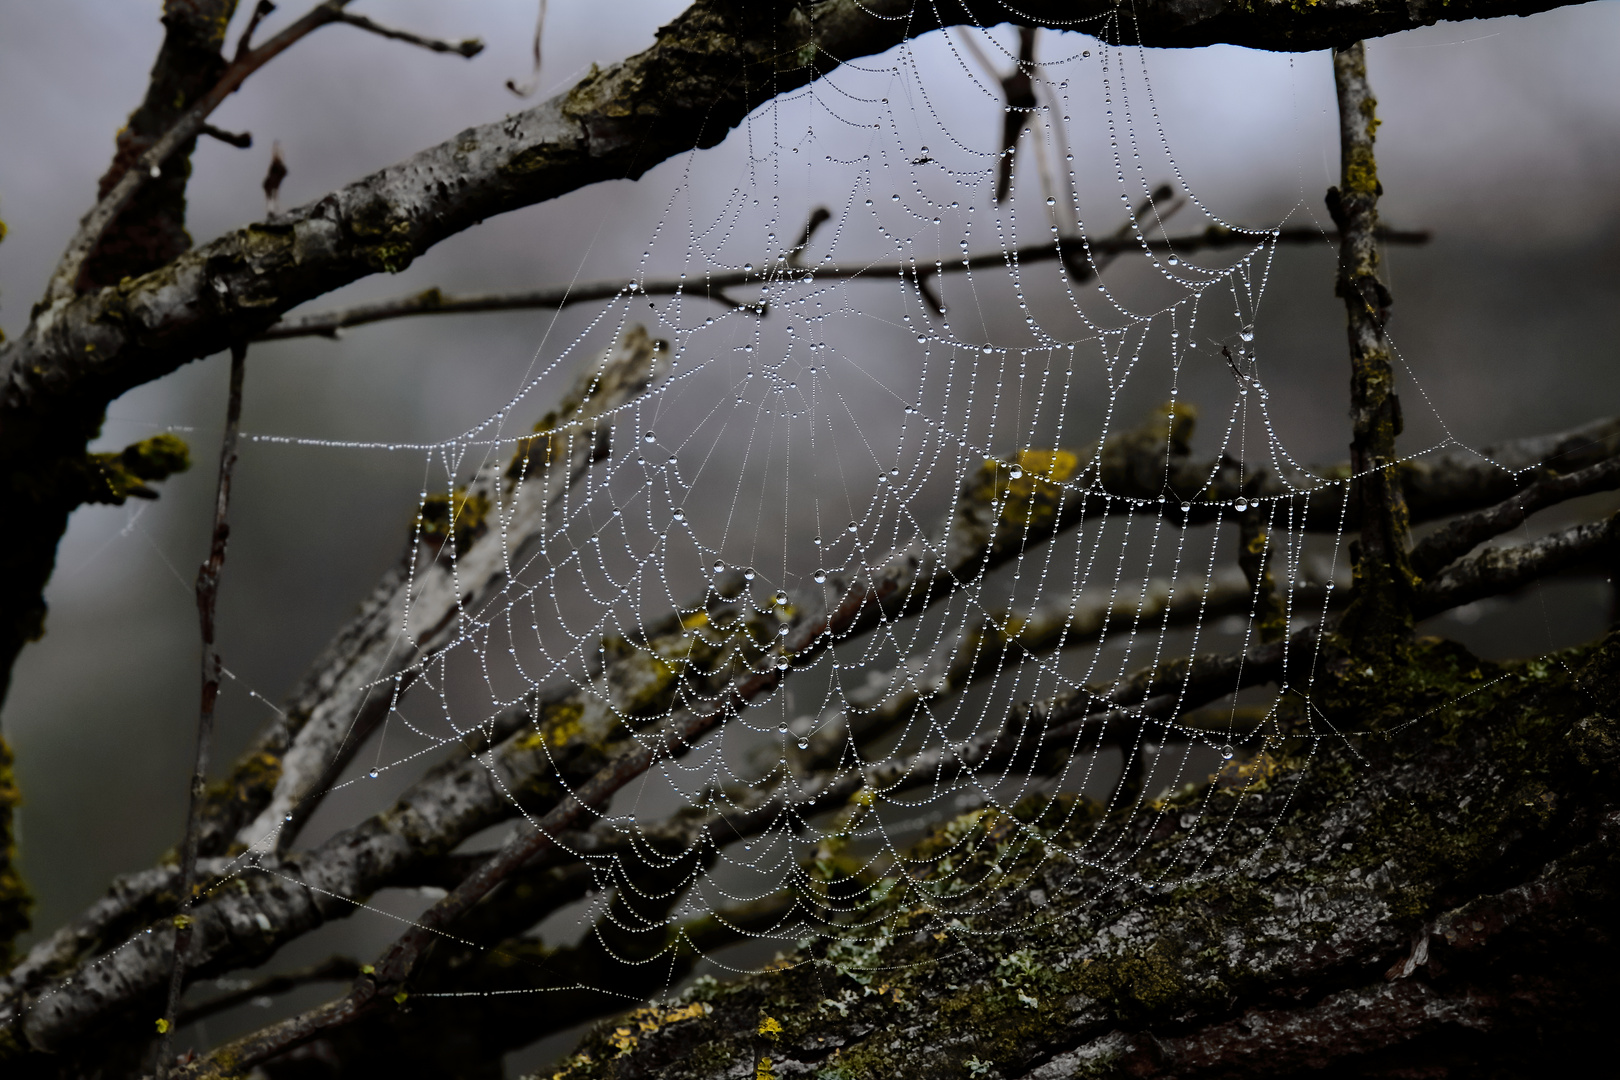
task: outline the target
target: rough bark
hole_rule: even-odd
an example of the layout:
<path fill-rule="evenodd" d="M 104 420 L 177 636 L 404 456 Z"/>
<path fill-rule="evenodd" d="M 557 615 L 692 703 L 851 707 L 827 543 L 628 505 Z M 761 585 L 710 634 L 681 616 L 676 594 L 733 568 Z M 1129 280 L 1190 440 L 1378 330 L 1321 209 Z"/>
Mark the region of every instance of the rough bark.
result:
<path fill-rule="evenodd" d="M 1368 83 L 1364 43 L 1359 41 L 1334 51 L 1333 60 L 1340 126 L 1341 183 L 1327 193 L 1328 208 L 1342 235 L 1337 290 L 1345 304 L 1351 365 L 1352 495 L 1360 516 L 1360 539 L 1355 558 L 1356 601 L 1346 614 L 1344 630 L 1363 652 L 1376 656 L 1388 655 L 1403 644 L 1411 630 L 1411 596 L 1418 582 L 1409 562 L 1410 514 L 1396 473 L 1396 439 L 1403 425 L 1385 329 L 1391 297 L 1378 272 L 1377 203 L 1383 189 L 1378 177 L 1374 145 L 1377 126 L 1376 103 Z"/>
<path fill-rule="evenodd" d="M 1620 898 L 1620 638 L 1592 648 L 1499 669 L 1445 643 L 1423 643 L 1393 681 L 1364 679 L 1345 653 L 1330 664 L 1334 685 L 1315 704 L 1352 735 L 1342 739 L 1294 714 L 1283 737 L 1201 785 L 1156 799 L 1146 811 L 1045 826 L 1038 810 L 979 820 L 976 863 L 988 883 L 1005 885 L 1002 902 L 965 915 L 916 887 L 895 900 L 884 933 L 790 952 L 777 969 L 724 986 L 708 984 L 599 1028 L 554 1074 L 567 1080 L 760 1076 L 1007 1078 L 1289 1076 L 1309 1069 L 1333 1076 L 1540 1076 L 1605 1056 L 1608 1000 L 1619 987 L 1613 913 Z M 1092 853 L 1129 852 L 1098 866 Z"/>

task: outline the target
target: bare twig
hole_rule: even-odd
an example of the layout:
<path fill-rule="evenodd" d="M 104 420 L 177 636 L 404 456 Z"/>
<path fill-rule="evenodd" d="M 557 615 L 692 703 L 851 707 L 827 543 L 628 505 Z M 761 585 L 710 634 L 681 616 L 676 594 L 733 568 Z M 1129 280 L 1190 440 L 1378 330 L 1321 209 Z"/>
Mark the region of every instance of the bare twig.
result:
<path fill-rule="evenodd" d="M 252 47 L 252 39 L 262 21 L 276 10 L 276 4 L 268 0 L 258 0 L 251 15 L 250 19 L 239 40 L 235 54 L 235 60 L 242 60 L 247 56 Z"/>
<path fill-rule="evenodd" d="M 202 665 L 201 700 L 188 814 L 181 855 L 180 911 L 175 919 L 176 929 L 167 1001 L 159 1029 L 158 1069 L 160 1077 L 169 1075 L 171 1045 L 191 939 L 189 913 L 196 883 L 200 822 L 205 796 L 222 662 L 215 648 L 215 618 L 219 582 L 225 559 L 229 532 L 228 515 L 232 478 L 237 457 L 247 343 L 242 341 L 232 346 L 227 416 L 222 441 L 210 554 L 199 570 L 196 585 L 196 600 L 199 614 Z"/>
<path fill-rule="evenodd" d="M 454 43 L 426 37 L 410 32 L 384 26 L 364 16 L 346 12 L 338 15 L 336 20 L 389 39 L 404 41 L 440 53 L 455 53 L 467 58 L 475 56 L 483 50 L 484 44 L 480 39 L 466 39 Z"/>
<path fill-rule="evenodd" d="M 250 132 L 235 133 L 219 128 L 212 124 L 206 123 L 200 128 L 200 133 L 240 149 L 246 149 L 252 147 L 252 136 Z"/>
<path fill-rule="evenodd" d="M 520 98 L 530 97 L 539 87 L 539 75 L 542 64 L 542 37 L 546 15 L 547 0 L 539 0 L 534 36 L 532 42 L 532 66 L 530 80 L 527 84 L 518 84 L 515 79 L 506 79 L 505 87 Z"/>
<path fill-rule="evenodd" d="M 1514 528 L 1535 512 L 1568 499 L 1620 487 L 1620 457 L 1614 457 L 1573 473 L 1547 476 L 1499 504 L 1452 521 L 1414 546 L 1411 555 L 1412 568 L 1420 577 L 1429 578 L 1485 540 Z"/>
<path fill-rule="evenodd" d="M 255 337 L 256 341 L 308 336 L 336 337 L 342 329 L 409 316 L 559 308 L 566 305 L 613 298 L 632 290 L 624 278 L 541 289 L 455 297 L 434 288 L 405 297 L 360 304 L 334 311 L 285 317 Z M 1287 228 L 1267 234 L 1253 234 L 1213 227 L 1202 233 L 1158 240 L 1140 240 L 1127 233 L 1090 242 L 1092 262 L 1101 263 L 1119 254 L 1139 250 L 1185 253 L 1270 242 L 1293 245 L 1332 244 L 1339 236 L 1310 228 Z M 973 256 L 932 267 L 900 261 L 826 265 L 807 270 L 818 280 L 888 279 L 915 271 L 924 283 L 937 273 L 1005 266 L 1010 258 L 1021 265 L 1080 256 L 1073 244 L 1043 244 Z M 673 278 L 634 283 L 635 294 L 684 296 L 712 299 L 733 307 L 741 306 L 724 295 L 724 290 L 744 286 L 768 286 L 781 276 L 767 271 L 722 271 L 697 281 Z M 1425 244 L 1431 239 L 1428 231 L 1380 230 L 1380 241 L 1396 244 Z"/>

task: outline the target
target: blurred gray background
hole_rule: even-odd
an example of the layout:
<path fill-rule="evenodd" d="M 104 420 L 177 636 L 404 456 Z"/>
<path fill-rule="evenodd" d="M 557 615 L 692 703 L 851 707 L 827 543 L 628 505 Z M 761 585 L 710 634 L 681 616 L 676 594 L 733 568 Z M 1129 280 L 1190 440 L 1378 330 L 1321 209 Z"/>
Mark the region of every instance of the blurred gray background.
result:
<path fill-rule="evenodd" d="M 1383 120 L 1378 146 L 1386 222 L 1435 231 L 1431 246 L 1388 251 L 1395 342 L 1418 385 L 1402 385 L 1413 448 L 1451 434 L 1468 445 L 1563 428 L 1620 410 L 1620 67 L 1620 4 L 1594 3 L 1524 19 L 1447 25 L 1369 43 L 1369 65 Z M 111 406 L 101 445 L 110 449 L 170 427 L 191 440 L 196 467 L 164 484 L 158 503 L 79 509 L 59 550 L 46 639 L 24 651 L 3 716 L 23 790 L 22 857 L 40 928 L 51 928 L 97 896 L 112 875 L 148 865 L 179 837 L 198 692 L 193 575 L 205 551 L 226 365 L 216 356 L 135 391 Z M 219 127 L 253 132 L 247 152 L 204 139 L 195 157 L 188 225 L 198 243 L 263 216 L 260 182 L 277 139 L 290 169 L 281 202 L 292 207 L 471 126 L 525 107 L 502 84 L 528 79 L 533 0 L 448 4 L 398 0 L 357 9 L 420 33 L 485 39 L 489 48 L 472 61 L 430 54 L 340 26 L 324 29 L 260 72 L 214 116 Z M 223 656 L 235 678 L 223 698 L 219 758 L 227 760 L 267 715 L 249 690 L 275 702 L 402 547 L 422 479 L 422 455 L 252 444 L 242 457 L 221 606 Z M 140 97 L 161 37 L 158 1 L 13 3 L 0 4 L 0 208 L 11 233 L 0 247 L 0 327 L 15 337 L 109 159 L 114 134 Z M 359 328 L 337 342 L 315 339 L 255 347 L 249 359 L 244 429 L 318 439 L 438 441 L 476 426 L 584 332 L 592 310 L 426 318 Z M 1327 221 L 1321 195 L 1338 173 L 1331 67 L 1326 54 L 1274 55 L 1222 47 L 1145 55 L 1158 112 L 1181 175 L 1217 217 L 1251 227 Z M 400 275 L 373 277 L 311 304 L 311 310 L 438 285 L 452 291 L 512 289 L 631 274 L 661 220 L 684 230 L 689 212 L 668 207 L 686 169 L 698 198 L 742 182 L 747 142 L 737 133 L 717 149 L 494 220 L 442 244 Z M 1340 461 L 1348 441 L 1342 310 L 1333 295 L 1331 249 L 1281 250 L 1267 288 L 1260 329 L 1282 437 L 1299 461 Z M 680 0 L 551 0 L 538 101 L 584 73 L 646 47 Z M 1587 638 L 1602 626 L 1607 593 L 1600 582 L 1556 582 L 1537 595 L 1533 629 L 1511 603 L 1435 624 L 1491 655 L 1525 654 Z M 992 145 L 1000 110 L 968 86 L 945 49 L 918 47 L 920 78 L 956 123 Z M 297 951 L 313 959 L 334 945 L 367 954 L 393 935 L 395 923 L 359 918 Z M 794 233 L 810 205 L 849 196 L 812 186 L 783 190 L 782 231 Z M 1021 321 L 1011 305 L 989 309 L 987 339 L 1013 335 Z M 1042 58 L 1096 46 L 1087 38 L 1045 33 Z M 538 416 L 566 379 L 526 397 L 520 412 Z M 1154 384 L 1124 409 L 1127 421 L 1164 391 Z M 1119 219 L 1105 206 L 1090 231 L 1111 232 Z M 1190 209 L 1168 231 L 1203 227 Z M 607 342 L 586 336 L 578 352 L 592 355 Z M 679 250 L 650 271 L 679 270 Z M 1128 286 L 1137 269 L 1121 263 L 1113 273 Z M 1566 514 L 1613 507 L 1599 498 Z"/>

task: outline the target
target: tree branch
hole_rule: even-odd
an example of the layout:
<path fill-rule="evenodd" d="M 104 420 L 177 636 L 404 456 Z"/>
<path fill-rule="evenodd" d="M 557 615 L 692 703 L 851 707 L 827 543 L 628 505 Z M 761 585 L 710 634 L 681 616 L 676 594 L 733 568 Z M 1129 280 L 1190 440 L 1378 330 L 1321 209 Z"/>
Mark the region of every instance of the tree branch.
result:
<path fill-rule="evenodd" d="M 389 39 L 404 41 L 440 53 L 455 53 L 467 58 L 475 56 L 483 50 L 485 44 L 479 39 L 466 39 L 454 43 L 422 36 L 406 31 L 383 26 L 364 16 L 343 12 L 338 17 L 338 21 Z"/>
<path fill-rule="evenodd" d="M 210 555 L 199 569 L 195 590 L 199 617 L 201 645 L 201 692 L 193 774 L 189 791 L 188 812 L 181 849 L 181 884 L 167 1001 L 159 1024 L 158 1069 L 160 1080 L 169 1074 L 173 1030 L 176 1023 L 191 939 L 189 914 L 197 881 L 198 852 L 222 663 L 215 647 L 215 620 L 219 583 L 225 560 L 230 529 L 228 517 L 232 480 L 237 457 L 247 343 L 233 343 L 225 429 L 222 437 Z"/>
<path fill-rule="evenodd" d="M 1571 1063 L 1602 1050 L 1608 1006 L 1590 987 L 1609 984 L 1616 958 L 1608 914 L 1620 893 L 1613 698 L 1619 654 L 1614 639 L 1561 665 L 1496 668 L 1443 643 L 1418 643 L 1412 686 L 1383 684 L 1413 721 L 1384 739 L 1302 737 L 1270 741 L 1261 755 L 1154 802 L 1153 811 L 1039 828 L 1039 845 L 1016 857 L 991 843 L 957 862 L 953 875 L 1005 874 L 997 894 L 954 907 L 895 877 L 881 934 L 837 950 L 816 944 L 726 987 L 696 988 L 665 1007 L 702 1002 L 703 1016 L 646 1031 L 620 1054 L 609 1021 L 552 1070 L 568 1080 L 721 1080 L 770 1058 L 772 1075 L 793 1076 L 838 1068 L 852 1075 L 995 1076 L 1042 1080 L 1078 1075 L 1289 1076 L 1324 1068 L 1351 1076 L 1385 1071 L 1390 1061 L 1435 1072 L 1535 1074 L 1550 1053 L 1568 1053 Z M 767 1012 L 783 1029 L 767 1042 L 757 1033 Z M 1556 1017 L 1556 1039 L 1534 1034 Z M 1331 714 L 1349 727 L 1353 708 Z"/>
<path fill-rule="evenodd" d="M 549 288 L 456 297 L 435 287 L 404 297 L 363 303 L 332 311 L 284 317 L 257 335 L 254 340 L 274 340 L 306 336 L 336 337 L 342 329 L 409 316 L 559 308 L 572 304 L 616 298 L 632 291 L 638 295 L 683 295 L 741 306 L 724 295 L 727 289 L 754 286 L 766 294 L 780 277 L 768 273 L 726 270 L 695 281 L 682 278 L 658 279 L 630 284 L 620 279 Z M 1006 252 L 985 253 L 931 268 L 900 261 L 818 266 L 811 270 L 817 280 L 885 280 L 916 271 L 924 282 L 937 273 L 1005 266 L 1009 257 L 1023 265 L 1057 259 L 1077 261 L 1078 244 L 1074 243 L 1029 245 Z M 1270 242 L 1292 245 L 1329 244 L 1337 242 L 1337 234 L 1292 227 L 1267 234 L 1242 233 L 1214 226 L 1202 233 L 1158 240 L 1111 236 L 1089 242 L 1088 249 L 1094 260 L 1138 250 L 1185 253 Z M 1428 243 L 1432 236 L 1427 231 L 1389 230 L 1379 233 L 1384 243 L 1417 245 Z"/>
<path fill-rule="evenodd" d="M 592 366 L 508 462 L 497 453 L 458 496 L 467 509 L 462 523 L 444 525 L 446 541 L 425 554 L 434 556 L 413 575 L 401 567 L 390 573 L 301 681 L 284 711 L 243 759 L 250 768 L 257 752 L 285 748 L 272 797 L 237 831 L 236 842 L 250 847 L 279 832 L 278 847 L 287 848 L 350 758 L 437 652 L 487 618 L 484 610 L 512 589 L 509 572 L 543 536 L 549 511 L 594 462 L 607 455 L 611 414 L 648 389 L 665 370 L 668 348 L 636 324 Z M 409 561 L 424 557 L 413 542 Z"/>
<path fill-rule="evenodd" d="M 1453 520 L 1415 545 L 1411 553 L 1412 568 L 1420 577 L 1430 578 L 1484 541 L 1518 526 L 1533 513 L 1569 499 L 1620 487 L 1620 456 L 1571 473 L 1546 475 L 1519 493 L 1496 505 Z"/>
<path fill-rule="evenodd" d="M 1521 545 L 1489 548 L 1451 565 L 1436 579 L 1424 586 L 1418 595 L 1414 614 L 1421 619 L 1481 599 L 1514 591 L 1536 580 L 1566 570 L 1613 548 L 1620 536 L 1620 514 L 1603 521 L 1584 523 Z"/>
<path fill-rule="evenodd" d="M 1359 41 L 1333 51 L 1341 146 L 1341 179 L 1327 194 L 1328 208 L 1342 235 L 1336 291 L 1345 303 L 1351 364 L 1352 496 L 1360 514 L 1360 539 L 1355 570 L 1357 595 L 1340 626 L 1356 646 L 1371 655 L 1387 656 L 1406 638 L 1411 629 L 1410 597 L 1418 581 L 1409 564 L 1410 520 L 1403 489 L 1394 469 L 1402 416 L 1384 330 L 1392 297 L 1378 273 L 1377 204 L 1382 191 L 1375 158 L 1376 102 L 1368 82 L 1364 43 Z"/>

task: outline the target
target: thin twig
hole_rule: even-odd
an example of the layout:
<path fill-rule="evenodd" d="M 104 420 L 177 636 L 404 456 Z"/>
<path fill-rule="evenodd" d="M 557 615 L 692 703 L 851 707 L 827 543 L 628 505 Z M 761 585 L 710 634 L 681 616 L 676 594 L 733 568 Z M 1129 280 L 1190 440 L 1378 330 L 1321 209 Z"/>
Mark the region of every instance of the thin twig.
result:
<path fill-rule="evenodd" d="M 225 430 L 222 439 L 210 557 L 200 567 L 195 589 L 201 635 L 201 699 L 188 813 L 181 858 L 180 911 L 175 919 L 176 931 L 166 1007 L 159 1026 L 158 1076 L 167 1077 L 171 1063 L 171 1046 L 191 938 L 189 913 L 196 884 L 199 828 L 205 794 L 222 663 L 215 647 L 215 618 L 219 582 L 225 559 L 229 532 L 228 515 L 232 477 L 238 454 L 238 443 L 247 343 L 242 341 L 232 344 L 229 392 Z"/>
<path fill-rule="evenodd" d="M 250 132 L 235 133 L 220 128 L 212 124 L 206 123 L 200 128 L 200 133 L 239 149 L 252 148 L 252 136 Z"/>
<path fill-rule="evenodd" d="M 744 307 L 723 294 L 726 289 L 742 286 L 763 286 L 782 279 L 768 268 L 763 271 L 724 271 L 699 280 L 673 278 L 628 284 L 624 278 L 524 291 L 452 296 L 435 287 L 416 294 L 319 313 L 284 318 L 255 337 L 259 341 L 308 336 L 336 337 L 342 329 L 410 316 L 560 308 L 570 304 L 610 299 L 630 291 L 640 295 L 683 295 L 714 300 L 732 307 Z M 884 279 L 915 272 L 924 283 L 936 273 L 1006 266 L 1009 261 L 1026 264 L 1080 256 L 1076 243 L 1045 244 L 976 255 L 935 266 L 922 266 L 909 261 L 877 262 L 827 265 L 805 270 L 819 280 Z M 1253 234 L 1212 227 L 1200 234 L 1144 241 L 1131 235 L 1106 237 L 1089 243 L 1093 264 L 1132 250 L 1185 253 L 1247 245 L 1271 239 L 1280 244 L 1336 244 L 1339 236 L 1307 227 L 1282 229 L 1270 234 Z M 1428 231 L 1380 230 L 1379 239 L 1390 244 L 1426 244 L 1431 237 Z"/>
<path fill-rule="evenodd" d="M 338 21 L 389 39 L 404 41 L 440 53 L 455 53 L 470 59 L 483 50 L 484 44 L 480 39 L 472 38 L 453 43 L 438 39 L 428 38 L 406 31 L 384 26 L 364 16 L 345 12 L 338 16 Z"/>

